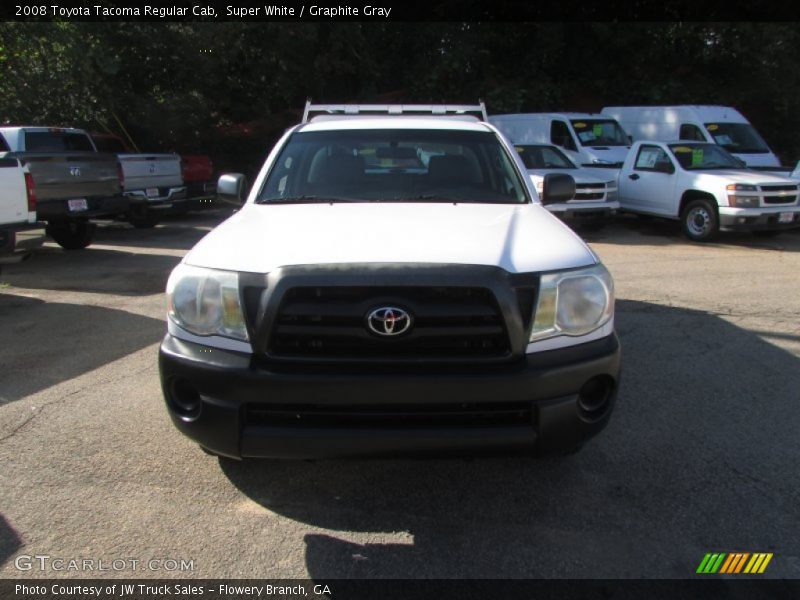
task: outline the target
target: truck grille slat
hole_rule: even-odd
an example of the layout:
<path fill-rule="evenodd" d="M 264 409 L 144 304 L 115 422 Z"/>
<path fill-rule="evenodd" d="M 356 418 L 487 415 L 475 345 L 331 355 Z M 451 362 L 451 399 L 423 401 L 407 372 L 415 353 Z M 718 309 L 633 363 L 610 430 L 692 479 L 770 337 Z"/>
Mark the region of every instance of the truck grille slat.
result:
<path fill-rule="evenodd" d="M 405 287 L 332 286 L 328 287 L 298 287 L 289 289 L 284 296 L 273 324 L 267 354 L 277 358 L 361 358 L 380 359 L 403 358 L 409 359 L 475 357 L 502 357 L 510 353 L 510 344 L 501 312 L 491 291 L 484 288 L 456 287 Z M 366 318 L 370 311 L 381 306 L 395 306 L 407 311 L 412 316 L 413 324 L 408 332 L 394 337 L 382 337 L 369 330 Z"/>
<path fill-rule="evenodd" d="M 425 404 L 393 405 L 333 405 L 313 404 L 293 405 L 271 404 L 247 404 L 245 412 L 245 425 L 308 428 L 318 427 L 325 428 L 335 427 L 351 429 L 366 428 L 411 428 L 454 427 L 494 427 L 532 424 L 531 404 L 526 402 L 505 402 L 501 403 Z"/>

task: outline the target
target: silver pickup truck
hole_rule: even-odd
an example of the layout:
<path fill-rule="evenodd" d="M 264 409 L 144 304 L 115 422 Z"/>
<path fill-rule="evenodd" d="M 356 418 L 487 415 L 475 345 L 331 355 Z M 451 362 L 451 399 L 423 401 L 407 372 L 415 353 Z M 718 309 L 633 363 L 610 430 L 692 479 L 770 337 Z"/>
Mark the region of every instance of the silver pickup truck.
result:
<path fill-rule="evenodd" d="M 129 212 L 130 201 L 122 192 L 122 170 L 116 155 L 96 152 L 87 134 L 80 129 L 37 127 L 0 127 L 0 158 L 17 159 L 28 168 L 35 186 L 37 200 L 36 211 L 38 220 L 47 221 L 47 233 L 64 249 L 80 249 L 89 246 L 94 236 L 95 226 L 90 220 L 97 217 L 110 218 Z"/>
<path fill-rule="evenodd" d="M 173 153 L 134 153 L 118 136 L 92 132 L 90 136 L 94 145 L 98 151 L 116 154 L 122 167 L 124 183 L 123 191 L 131 201 L 130 211 L 125 218 L 137 228 L 147 228 L 155 226 L 162 215 L 181 210 L 187 202 L 187 189 L 183 182 L 180 156 Z"/>

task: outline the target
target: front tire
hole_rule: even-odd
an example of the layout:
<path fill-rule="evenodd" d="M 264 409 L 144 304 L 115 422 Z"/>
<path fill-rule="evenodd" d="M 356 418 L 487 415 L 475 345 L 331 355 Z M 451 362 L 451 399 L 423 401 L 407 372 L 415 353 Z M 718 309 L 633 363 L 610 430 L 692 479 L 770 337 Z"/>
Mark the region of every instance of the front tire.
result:
<path fill-rule="evenodd" d="M 699 199 L 689 202 L 684 208 L 681 215 L 681 222 L 684 235 L 689 239 L 696 242 L 707 242 L 713 239 L 717 234 L 719 230 L 719 220 L 715 208 L 710 201 L 703 199 Z"/>
<path fill-rule="evenodd" d="M 89 246 L 93 240 L 96 229 L 96 225 L 87 221 L 70 221 L 61 223 L 52 223 L 47 225 L 46 230 L 47 234 L 54 239 L 54 241 L 66 250 L 74 250 L 83 249 Z"/>

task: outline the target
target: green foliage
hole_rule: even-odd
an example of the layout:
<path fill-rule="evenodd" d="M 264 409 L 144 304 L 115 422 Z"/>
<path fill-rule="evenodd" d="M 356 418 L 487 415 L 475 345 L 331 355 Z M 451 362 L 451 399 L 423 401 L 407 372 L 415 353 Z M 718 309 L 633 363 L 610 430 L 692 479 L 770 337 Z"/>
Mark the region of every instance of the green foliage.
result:
<path fill-rule="evenodd" d="M 795 99 L 800 92 L 800 30 L 792 23 L 292 23 L 58 23 L 0 23 L 0 122 L 77 126 L 129 135 L 139 148 L 209 153 L 229 168 L 254 168 L 285 127 L 297 121 L 306 97 L 323 102 L 362 101 L 472 102 L 482 97 L 492 113 L 549 110 L 597 110 L 604 105 L 714 103 L 739 107 L 788 163 L 800 158 L 800 140 Z"/>

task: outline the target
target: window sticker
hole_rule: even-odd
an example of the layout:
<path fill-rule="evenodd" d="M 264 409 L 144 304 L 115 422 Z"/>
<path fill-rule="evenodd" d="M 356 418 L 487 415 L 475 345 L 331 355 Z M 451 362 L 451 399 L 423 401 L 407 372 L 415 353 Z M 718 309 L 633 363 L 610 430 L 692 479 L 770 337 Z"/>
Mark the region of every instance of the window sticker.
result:
<path fill-rule="evenodd" d="M 677 153 L 687 153 L 692 151 L 691 148 L 684 146 L 673 147 L 673 151 Z"/>
<path fill-rule="evenodd" d="M 525 152 L 525 148 L 520 146 L 516 146 L 515 149 L 519 154 L 521 154 Z"/>
<path fill-rule="evenodd" d="M 714 136 L 715 142 L 720 145 L 724 146 L 733 144 L 733 141 L 730 135 L 724 134 Z"/>
<path fill-rule="evenodd" d="M 719 125 L 715 124 L 710 124 L 708 125 L 707 126 L 707 130 L 710 131 L 714 131 L 718 129 L 719 127 Z"/>
<path fill-rule="evenodd" d="M 583 142 L 590 142 L 596 139 L 596 137 L 592 131 L 584 131 L 577 134 L 582 143 Z"/>
<path fill-rule="evenodd" d="M 594 124 L 593 127 L 593 132 L 596 138 L 602 137 L 603 129 L 603 128 L 602 124 Z"/>
<path fill-rule="evenodd" d="M 586 128 L 586 123 L 580 122 L 575 122 L 577 123 L 573 123 L 573 127 L 577 129 L 581 129 Z"/>
<path fill-rule="evenodd" d="M 698 166 L 702 165 L 703 161 L 703 148 L 696 148 L 692 150 L 692 163 L 691 161 L 692 166 Z"/>
<path fill-rule="evenodd" d="M 659 154 L 659 149 L 645 149 L 641 151 L 636 164 L 636 168 L 654 168 Z"/>

